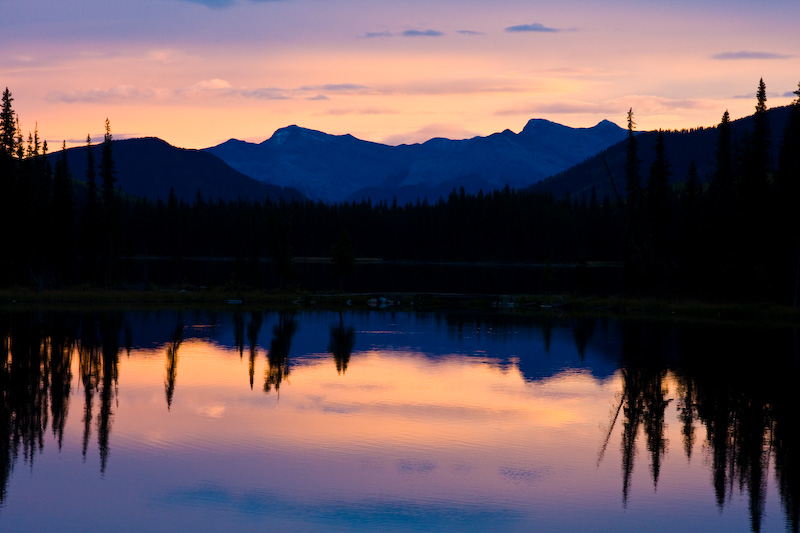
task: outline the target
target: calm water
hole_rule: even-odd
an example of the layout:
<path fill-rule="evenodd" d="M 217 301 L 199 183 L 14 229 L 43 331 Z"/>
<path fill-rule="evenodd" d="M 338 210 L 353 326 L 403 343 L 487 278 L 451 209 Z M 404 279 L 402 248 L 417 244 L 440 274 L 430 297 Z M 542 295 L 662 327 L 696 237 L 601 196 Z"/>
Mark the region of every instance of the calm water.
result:
<path fill-rule="evenodd" d="M 539 319 L 451 314 L 161 311 L 155 312 L 0 312 L 0 531 L 151 530 L 240 530 L 345 531 L 349 530 L 666 531 L 797 531 L 800 520 L 800 444 L 797 343 L 795 330 L 550 317 Z"/>

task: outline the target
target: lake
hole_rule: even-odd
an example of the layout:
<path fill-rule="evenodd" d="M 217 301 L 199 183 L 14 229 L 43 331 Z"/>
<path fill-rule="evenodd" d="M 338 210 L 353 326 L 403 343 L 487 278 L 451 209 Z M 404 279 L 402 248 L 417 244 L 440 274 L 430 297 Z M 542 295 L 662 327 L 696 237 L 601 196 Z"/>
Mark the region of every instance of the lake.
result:
<path fill-rule="evenodd" d="M 0 531 L 100 531 L 248 530 L 309 531 L 397 530 L 432 531 L 798 531 L 800 520 L 800 443 L 797 332 L 791 328 L 547 315 L 331 311 L 274 312 L 233 306 L 220 310 L 0 311 L 0 392 Z"/>

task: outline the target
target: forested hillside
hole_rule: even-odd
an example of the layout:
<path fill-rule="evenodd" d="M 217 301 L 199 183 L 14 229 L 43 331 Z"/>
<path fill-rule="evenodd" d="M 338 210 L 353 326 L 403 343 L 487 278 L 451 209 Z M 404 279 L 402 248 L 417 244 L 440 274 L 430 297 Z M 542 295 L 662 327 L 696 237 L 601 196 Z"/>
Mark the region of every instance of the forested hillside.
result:
<path fill-rule="evenodd" d="M 189 201 L 170 193 L 165 201 L 134 197 L 118 189 L 115 147 L 108 122 L 100 151 L 86 150 L 85 194 L 76 194 L 77 183 L 69 159 L 50 156 L 35 131 L 26 142 L 18 128 L 9 90 L 4 93 L 0 137 L 0 213 L 9 238 L 0 262 L 0 284 L 6 286 L 59 287 L 77 285 L 134 287 L 149 283 L 154 260 L 170 274 L 164 278 L 175 285 L 220 283 L 269 289 L 302 283 L 296 258 L 307 257 L 327 258 L 340 288 L 345 275 L 358 276 L 356 258 L 364 257 L 416 264 L 442 262 L 509 264 L 574 265 L 575 279 L 584 279 L 598 260 L 624 263 L 624 291 L 635 294 L 679 295 L 749 301 L 766 299 L 794 304 L 800 272 L 800 234 L 796 207 L 800 194 L 800 93 L 791 107 L 779 111 L 780 123 L 767 110 L 763 81 L 756 92 L 756 113 L 734 127 L 726 111 L 718 127 L 700 132 L 705 139 L 695 161 L 687 162 L 667 149 L 670 141 L 691 134 L 659 132 L 635 135 L 635 114 L 630 110 L 628 140 L 614 149 L 604 181 L 615 184 L 610 194 L 595 187 L 567 197 L 535 190 L 453 191 L 444 199 L 409 203 L 360 201 L 331 204 L 263 198 L 221 201 L 200 193 Z M 214 276 L 200 280 L 188 267 L 201 261 L 213 265 Z M 602 289 L 595 284 L 574 283 L 569 290 L 590 292 Z M 466 281 L 461 291 L 474 290 Z"/>

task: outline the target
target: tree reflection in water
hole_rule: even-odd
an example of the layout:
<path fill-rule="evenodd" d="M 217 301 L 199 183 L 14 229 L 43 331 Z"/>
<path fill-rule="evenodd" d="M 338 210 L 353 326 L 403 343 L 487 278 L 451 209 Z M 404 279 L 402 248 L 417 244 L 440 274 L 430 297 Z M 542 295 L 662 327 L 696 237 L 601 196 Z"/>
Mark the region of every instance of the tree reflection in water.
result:
<path fill-rule="evenodd" d="M 262 311 L 253 311 L 251 314 L 251 318 L 247 326 L 247 337 L 249 345 L 249 377 L 250 389 L 253 390 L 255 371 L 256 357 L 257 355 L 258 339 L 262 325 Z"/>
<path fill-rule="evenodd" d="M 662 460 L 666 454 L 667 444 L 664 434 L 665 425 L 664 420 L 666 409 L 671 400 L 666 397 L 668 393 L 666 382 L 667 367 L 664 360 L 665 339 L 661 338 L 658 330 L 652 331 L 638 323 L 631 322 L 624 325 L 622 332 L 621 374 L 623 383 L 622 400 L 623 425 L 621 446 L 622 458 L 623 484 L 622 492 L 623 506 L 627 505 L 636 452 L 636 442 L 640 427 L 644 430 L 646 444 L 650 457 L 650 468 L 654 489 L 657 489 Z"/>
<path fill-rule="evenodd" d="M 178 312 L 176 324 L 172 333 L 171 338 L 167 345 L 166 355 L 167 359 L 166 364 L 165 392 L 168 410 L 170 410 L 175 389 L 178 361 L 178 352 L 183 339 L 184 323 L 182 313 Z"/>
<path fill-rule="evenodd" d="M 268 393 L 272 390 L 279 392 L 280 386 L 283 380 L 289 376 L 289 355 L 291 347 L 292 339 L 297 329 L 298 325 L 294 317 L 294 313 L 284 312 L 280 312 L 277 325 L 273 329 L 273 334 L 268 355 L 268 363 L 265 378 L 264 391 Z"/>
<path fill-rule="evenodd" d="M 650 459 L 653 484 L 657 487 L 660 463 L 667 450 L 664 434 L 664 417 L 667 406 L 671 401 L 666 378 L 671 371 L 678 396 L 676 407 L 682 426 L 683 452 L 691 460 L 696 439 L 695 421 L 706 427 L 706 442 L 710 449 L 711 475 L 718 507 L 722 510 L 737 490 L 747 493 L 752 531 L 761 531 L 766 497 L 766 486 L 770 460 L 774 456 L 776 477 L 788 525 L 792 531 L 798 531 L 800 474 L 797 464 L 798 445 L 796 415 L 798 407 L 797 389 L 798 371 L 787 338 L 770 331 L 690 325 L 664 327 L 629 321 L 622 329 L 622 403 L 623 423 L 622 438 L 623 504 L 627 503 L 634 464 L 638 428 L 643 427 Z"/>
<path fill-rule="evenodd" d="M 772 468 L 789 530 L 800 529 L 800 436 L 796 331 L 788 329 L 758 329 L 741 327 L 557 317 L 522 321 L 512 318 L 483 318 L 455 315 L 446 317 L 449 329 L 461 338 L 505 335 L 528 336 L 549 351 L 556 328 L 569 328 L 580 360 L 589 349 L 606 351 L 609 358 L 618 360 L 621 380 L 619 407 L 610 420 L 606 445 L 619 430 L 621 457 L 623 507 L 629 504 L 638 446 L 645 445 L 653 488 L 658 489 L 661 467 L 669 450 L 664 419 L 671 403 L 676 411 L 682 443 L 676 449 L 691 461 L 698 443 L 708 450 L 709 475 L 719 509 L 723 510 L 737 493 L 747 495 L 752 531 L 762 530 L 769 472 Z M 85 461 L 93 428 L 97 433 L 101 476 L 106 470 L 110 459 L 111 435 L 118 395 L 118 363 L 121 337 L 127 350 L 134 345 L 132 328 L 122 312 L 6 311 L 0 312 L 0 502 L 5 500 L 11 474 L 20 456 L 32 469 L 49 427 L 60 449 L 64 440 L 74 369 L 83 391 L 83 421 L 82 453 Z M 267 355 L 264 390 L 277 392 L 290 370 L 290 350 L 298 325 L 294 313 L 278 313 Z M 252 312 L 247 321 L 241 311 L 231 314 L 236 349 L 243 355 L 245 341 L 250 347 L 249 375 L 252 389 L 259 336 L 264 320 L 262 311 Z M 341 312 L 337 323 L 329 326 L 328 349 L 341 375 L 347 371 L 355 344 L 355 328 L 345 325 Z M 184 339 L 184 315 L 177 313 L 166 347 L 165 395 L 169 410 L 175 396 L 179 349 Z M 523 358 L 516 363 L 527 380 L 545 378 L 533 364 Z M 597 460 L 603 460 L 605 444 Z"/>
<path fill-rule="evenodd" d="M 112 403 L 117 396 L 118 374 L 119 341 L 122 324 L 122 312 L 103 312 L 99 318 L 99 324 L 102 346 L 102 363 L 100 367 L 102 374 L 100 396 L 101 400 L 100 411 L 97 423 L 98 433 L 98 444 L 100 453 L 101 469 L 101 474 L 105 473 L 109 455 L 109 441 L 113 417 Z"/>
<path fill-rule="evenodd" d="M 344 327 L 342 312 L 338 312 L 339 320 L 338 325 L 330 326 L 330 339 L 328 347 L 328 351 L 333 357 L 339 374 L 345 374 L 355 343 L 355 331 L 352 326 Z"/>

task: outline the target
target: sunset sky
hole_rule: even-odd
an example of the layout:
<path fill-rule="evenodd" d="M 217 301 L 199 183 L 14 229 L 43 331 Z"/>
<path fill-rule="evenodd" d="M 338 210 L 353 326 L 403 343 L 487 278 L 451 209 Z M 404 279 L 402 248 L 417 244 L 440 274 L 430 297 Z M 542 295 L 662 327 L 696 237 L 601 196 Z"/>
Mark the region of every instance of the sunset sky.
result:
<path fill-rule="evenodd" d="M 727 108 L 734 119 L 753 113 L 759 77 L 766 82 L 769 107 L 789 104 L 800 80 L 800 42 L 797 38 L 800 4 L 797 0 L 733 1 L 729 0 L 675 0 L 666 3 L 637 0 L 544 0 L 144 0 L 4 0 L 2 19 L 3 52 L 0 56 L 0 86 L 10 88 L 24 133 L 37 127 L 52 146 L 85 142 L 87 133 L 99 141 L 108 116 L 115 138 L 158 136 L 180 147 L 203 148 L 234 138 L 261 142 L 277 129 L 291 124 L 391 144 L 420 142 L 436 136 L 464 138 L 510 129 L 518 133 L 530 118 L 543 118 L 575 127 L 588 127 L 605 118 L 624 126 L 626 111 L 632 106 L 640 130 L 714 125 Z"/>

